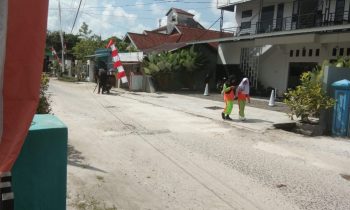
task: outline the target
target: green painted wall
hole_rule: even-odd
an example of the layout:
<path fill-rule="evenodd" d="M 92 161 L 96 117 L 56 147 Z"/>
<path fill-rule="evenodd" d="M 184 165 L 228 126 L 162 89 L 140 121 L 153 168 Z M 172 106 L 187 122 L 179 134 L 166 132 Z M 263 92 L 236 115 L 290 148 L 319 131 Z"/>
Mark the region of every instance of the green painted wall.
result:
<path fill-rule="evenodd" d="M 16 162 L 12 170 L 13 188 L 15 195 L 15 210 L 66 210 L 66 205 L 67 168 L 67 142 L 68 136 L 67 127 L 59 119 L 52 115 L 35 115 L 33 121 L 19 157 Z"/>

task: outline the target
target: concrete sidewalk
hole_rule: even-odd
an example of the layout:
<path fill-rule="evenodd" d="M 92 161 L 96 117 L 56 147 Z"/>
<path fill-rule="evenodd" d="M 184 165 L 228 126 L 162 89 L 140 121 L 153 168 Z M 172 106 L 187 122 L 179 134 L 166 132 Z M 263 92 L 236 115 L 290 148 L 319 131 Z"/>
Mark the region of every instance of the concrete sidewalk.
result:
<path fill-rule="evenodd" d="M 284 103 L 275 101 L 275 106 L 269 106 L 269 98 L 266 98 L 251 96 L 251 103 L 246 105 L 248 106 L 258 108 L 266 109 L 266 110 L 282 112 L 287 113 L 289 112 L 289 107 L 285 104 Z M 215 93 L 215 92 L 209 94 L 208 96 L 204 96 L 203 93 L 196 91 L 198 92 L 190 91 L 179 91 L 175 92 L 171 92 L 174 94 L 182 95 L 211 100 L 221 102 L 223 101 L 223 95 L 219 93 Z"/>
<path fill-rule="evenodd" d="M 231 117 L 233 121 L 222 120 L 221 116 L 224 106 L 224 102 L 217 101 L 170 93 L 155 93 L 135 92 L 131 92 L 120 89 L 114 89 L 111 94 L 117 94 L 121 96 L 139 101 L 145 103 L 168 108 L 184 112 L 195 116 L 208 118 L 219 122 L 223 122 L 238 128 L 242 128 L 257 132 L 263 132 L 269 129 L 274 129 L 273 124 L 280 123 L 289 123 L 294 121 L 290 120 L 286 113 L 257 108 L 246 106 L 246 121 L 240 121 L 238 118 L 238 108 L 237 101 L 235 101 Z"/>

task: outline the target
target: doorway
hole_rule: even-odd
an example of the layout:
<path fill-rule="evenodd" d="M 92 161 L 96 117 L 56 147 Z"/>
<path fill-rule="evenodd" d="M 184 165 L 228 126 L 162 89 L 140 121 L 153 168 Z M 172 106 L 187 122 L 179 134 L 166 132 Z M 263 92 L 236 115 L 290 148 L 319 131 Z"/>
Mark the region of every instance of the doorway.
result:
<path fill-rule="evenodd" d="M 316 24 L 316 14 L 318 7 L 318 0 L 304 0 L 298 2 L 299 17 L 298 26 L 299 29 L 303 28 L 307 28 L 314 27 Z"/>
<path fill-rule="evenodd" d="M 261 15 L 260 23 L 258 26 L 258 32 L 261 33 L 271 32 L 273 28 L 273 24 L 274 12 L 275 8 L 274 5 L 272 6 L 267 6 L 262 8 Z"/>
<path fill-rule="evenodd" d="M 289 63 L 289 69 L 288 84 L 288 88 L 295 89 L 296 87 L 296 86 L 300 85 L 300 78 L 301 74 L 305 72 L 311 71 L 319 64 L 315 62 L 296 62 L 294 63 Z"/>

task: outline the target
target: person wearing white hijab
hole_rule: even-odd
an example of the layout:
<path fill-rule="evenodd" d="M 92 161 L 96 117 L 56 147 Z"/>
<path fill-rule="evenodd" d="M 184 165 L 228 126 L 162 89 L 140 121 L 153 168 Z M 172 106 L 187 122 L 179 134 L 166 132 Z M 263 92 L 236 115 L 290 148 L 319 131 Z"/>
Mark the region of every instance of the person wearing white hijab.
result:
<path fill-rule="evenodd" d="M 250 98 L 249 93 L 250 89 L 249 82 L 248 78 L 243 78 L 243 79 L 240 83 L 237 89 L 238 100 L 239 110 L 239 119 L 244 121 L 246 119 L 245 116 L 245 108 L 246 102 L 250 103 Z"/>

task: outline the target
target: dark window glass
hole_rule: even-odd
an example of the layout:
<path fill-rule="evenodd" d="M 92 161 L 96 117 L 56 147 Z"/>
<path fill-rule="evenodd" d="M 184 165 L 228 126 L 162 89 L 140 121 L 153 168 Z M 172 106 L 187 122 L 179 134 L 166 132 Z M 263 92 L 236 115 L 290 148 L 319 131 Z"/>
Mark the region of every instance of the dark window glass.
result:
<path fill-rule="evenodd" d="M 336 56 L 337 54 L 337 48 L 333 48 L 332 52 L 332 56 Z"/>
<path fill-rule="evenodd" d="M 278 4 L 277 11 L 276 27 L 274 28 L 277 30 L 282 30 L 283 26 L 283 17 L 284 7 L 284 3 L 280 3 L 282 4 Z"/>
<path fill-rule="evenodd" d="M 343 21 L 344 17 L 344 16 L 345 0 L 336 0 L 335 16 L 334 18 L 335 22 Z"/>
<path fill-rule="evenodd" d="M 294 51 L 292 50 L 290 50 L 290 57 L 293 57 Z"/>
<path fill-rule="evenodd" d="M 248 22 L 242 22 L 241 25 L 241 29 L 244 29 L 251 28 L 251 21 L 246 21 Z"/>
<path fill-rule="evenodd" d="M 350 48 L 347 48 L 347 56 L 350 56 Z"/>
<path fill-rule="evenodd" d="M 300 51 L 298 50 L 296 50 L 296 57 L 300 57 L 299 56 Z"/>
<path fill-rule="evenodd" d="M 343 56 L 344 54 L 344 48 L 340 48 L 339 52 L 339 56 Z"/>
<path fill-rule="evenodd" d="M 242 14 L 242 18 L 245 18 L 253 16 L 252 15 L 252 10 L 245 10 L 247 11 L 243 11 Z"/>
<path fill-rule="evenodd" d="M 309 54 L 307 54 L 311 57 L 313 54 L 313 50 L 311 49 L 309 49 Z"/>
<path fill-rule="evenodd" d="M 320 49 L 316 49 L 315 56 L 319 56 L 320 54 Z"/>
<path fill-rule="evenodd" d="M 305 57 L 306 55 L 306 49 L 303 49 L 302 52 L 302 56 Z"/>

